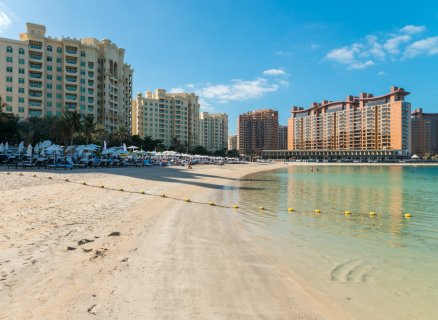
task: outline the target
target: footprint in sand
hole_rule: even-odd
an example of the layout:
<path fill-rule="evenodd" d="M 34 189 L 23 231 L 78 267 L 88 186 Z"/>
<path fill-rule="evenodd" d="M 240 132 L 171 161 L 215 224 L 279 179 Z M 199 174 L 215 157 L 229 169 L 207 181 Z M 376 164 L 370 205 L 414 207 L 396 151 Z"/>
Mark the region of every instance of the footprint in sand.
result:
<path fill-rule="evenodd" d="M 376 269 L 371 262 L 366 260 L 360 259 L 352 259 L 336 266 L 330 273 L 330 277 L 332 281 L 341 282 L 367 282 L 373 279 L 373 274 Z"/>

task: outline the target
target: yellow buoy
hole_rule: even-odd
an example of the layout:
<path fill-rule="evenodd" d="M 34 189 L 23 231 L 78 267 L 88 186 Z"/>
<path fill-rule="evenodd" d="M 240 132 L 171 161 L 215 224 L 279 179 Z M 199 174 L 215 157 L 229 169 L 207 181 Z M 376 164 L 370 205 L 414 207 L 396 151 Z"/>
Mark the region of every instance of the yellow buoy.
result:
<path fill-rule="evenodd" d="M 144 194 L 146 193 L 142 190 L 141 189 L 140 194 Z"/>
<path fill-rule="evenodd" d="M 350 215 L 352 213 L 349 211 L 345 211 L 344 214 L 346 215 Z"/>
<path fill-rule="evenodd" d="M 374 212 L 369 212 L 370 217 L 371 216 L 375 216 L 377 214 Z"/>
<path fill-rule="evenodd" d="M 259 210 L 265 210 L 265 209 L 262 205 L 261 207 L 260 205 Z"/>
<path fill-rule="evenodd" d="M 213 202 L 209 202 L 207 203 L 211 206 L 215 206 L 215 203 Z"/>
<path fill-rule="evenodd" d="M 320 211 L 321 210 L 317 209 L 313 211 L 316 213 L 320 213 Z"/>
<path fill-rule="evenodd" d="M 295 210 L 293 208 L 289 207 L 288 210 L 288 212 L 293 212 Z"/>
<path fill-rule="evenodd" d="M 161 194 L 161 197 L 165 198 L 167 196 L 165 194 Z"/>
<path fill-rule="evenodd" d="M 104 188 L 104 185 L 101 185 L 98 187 L 103 188 Z"/>
<path fill-rule="evenodd" d="M 192 201 L 188 198 L 185 198 L 184 201 L 186 202 L 190 202 Z"/>
<path fill-rule="evenodd" d="M 405 216 L 405 218 L 410 218 L 413 216 L 409 213 L 406 213 Z"/>
<path fill-rule="evenodd" d="M 234 205 L 231 207 L 235 209 L 239 208 L 238 205 Z"/>

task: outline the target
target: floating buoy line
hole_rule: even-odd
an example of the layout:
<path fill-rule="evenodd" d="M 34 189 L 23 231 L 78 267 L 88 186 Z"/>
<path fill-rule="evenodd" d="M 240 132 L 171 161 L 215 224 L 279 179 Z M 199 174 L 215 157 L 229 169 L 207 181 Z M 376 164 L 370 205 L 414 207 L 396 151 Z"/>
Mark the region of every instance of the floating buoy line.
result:
<path fill-rule="evenodd" d="M 113 191 L 122 192 L 145 195 L 164 198 L 181 201 L 188 203 L 201 204 L 223 208 L 239 209 L 240 208 L 236 203 L 230 206 L 217 204 L 211 201 L 207 202 L 198 201 L 194 201 L 189 198 L 180 198 L 169 196 L 163 193 L 159 194 L 148 193 L 143 190 L 137 191 L 127 190 L 123 188 L 116 188 L 106 187 L 102 184 L 96 185 L 89 184 L 84 181 L 80 182 L 71 180 L 67 178 L 63 179 L 51 178 L 53 177 L 49 176 L 45 179 L 56 181 L 63 182 L 72 183 L 89 187 L 103 189 Z M 404 213 L 403 215 L 406 219 L 410 219 L 414 216 L 410 213 Z M 353 214 L 350 210 L 346 210 L 342 212 L 345 216 L 349 216 Z M 285 209 L 290 213 L 296 212 L 296 208 L 289 207 Z M 371 211 L 367 214 L 371 217 L 377 216 L 377 212 Z M 258 209 L 262 212 L 268 209 L 263 206 L 259 206 Z M 316 209 L 313 211 L 316 215 L 322 213 L 320 209 Z M 38 177 L 37 174 L 33 174 L 32 177 L 37 178 L 44 179 L 43 177 Z M 4 174 L 9 175 L 14 174 L 10 172 L 7 172 Z M 22 173 L 18 173 L 18 176 L 26 176 Z"/>

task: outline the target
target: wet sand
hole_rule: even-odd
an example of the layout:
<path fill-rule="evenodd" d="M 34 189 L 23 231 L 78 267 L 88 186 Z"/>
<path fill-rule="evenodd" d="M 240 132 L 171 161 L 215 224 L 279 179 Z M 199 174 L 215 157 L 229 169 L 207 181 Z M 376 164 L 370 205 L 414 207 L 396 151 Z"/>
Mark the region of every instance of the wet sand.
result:
<path fill-rule="evenodd" d="M 64 171 L 31 170 L 13 171 L 8 175 L 0 168 L 0 215 L 2 219 L 0 226 L 0 319 L 342 319 L 346 317 L 314 290 L 299 282 L 288 271 L 272 262 L 269 257 L 239 225 L 233 209 L 194 203 L 216 201 L 225 186 L 234 188 L 240 177 L 250 173 L 282 167 L 284 163 L 214 166 L 196 166 L 191 170 L 184 168 L 132 168 Z M 126 192 L 140 190 L 156 195 L 167 194 L 166 198 L 144 194 Z M 170 197 L 189 198 L 194 202 L 175 200 Z M 109 187 L 125 191 L 107 190 Z M 87 185 L 104 186 L 100 188 Z M 89 185 L 79 184 L 83 181 Z"/>

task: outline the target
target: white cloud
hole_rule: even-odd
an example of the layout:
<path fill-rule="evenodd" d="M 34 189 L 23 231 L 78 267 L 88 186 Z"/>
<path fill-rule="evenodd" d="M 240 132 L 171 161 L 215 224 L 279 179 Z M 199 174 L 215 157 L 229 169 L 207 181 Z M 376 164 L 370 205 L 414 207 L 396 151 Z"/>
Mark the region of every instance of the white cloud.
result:
<path fill-rule="evenodd" d="M 0 8 L 0 32 L 1 32 L 10 26 L 11 22 L 12 22 L 10 17 L 9 17 L 7 13 Z"/>
<path fill-rule="evenodd" d="M 409 34 L 415 34 L 423 32 L 427 29 L 425 28 L 427 27 L 423 26 L 407 25 L 400 29 L 401 32 Z"/>
<path fill-rule="evenodd" d="M 185 86 L 188 88 L 193 89 L 195 87 L 193 83 L 190 83 Z"/>
<path fill-rule="evenodd" d="M 291 52 L 285 51 L 279 50 L 281 51 L 276 51 L 275 53 L 276 55 L 285 56 L 290 56 L 291 54 Z"/>
<path fill-rule="evenodd" d="M 208 100 L 214 100 L 222 103 L 226 103 L 232 101 L 241 101 L 259 98 L 263 96 L 264 94 L 277 91 L 279 88 L 279 84 L 275 83 L 271 83 L 267 80 L 263 78 L 257 78 L 253 80 L 245 80 L 235 79 L 229 84 L 209 84 L 197 91 L 198 95 Z"/>
<path fill-rule="evenodd" d="M 412 38 L 408 35 L 399 35 L 401 36 L 396 36 L 387 40 L 383 46 L 389 53 L 394 54 L 398 54 L 399 52 L 399 46 L 404 43 L 409 42 L 411 39 Z"/>
<path fill-rule="evenodd" d="M 278 76 L 279 75 L 284 75 L 287 73 L 284 70 L 280 69 L 270 69 L 263 71 L 263 74 L 266 75 Z"/>
<path fill-rule="evenodd" d="M 380 76 L 384 76 L 385 74 L 385 72 L 383 71 L 379 71 L 377 75 Z"/>
<path fill-rule="evenodd" d="M 433 55 L 438 54 L 438 36 L 434 36 L 436 37 L 431 37 L 416 41 L 410 44 L 406 49 L 405 54 L 404 52 L 404 57 L 408 58 L 412 58 L 419 55 Z"/>
<path fill-rule="evenodd" d="M 169 92 L 170 93 L 182 93 L 188 91 L 181 87 L 174 87 L 176 88 L 171 88 Z"/>
<path fill-rule="evenodd" d="M 411 58 L 422 55 L 431 55 L 438 54 L 438 36 L 421 39 L 419 34 L 427 29 L 425 26 L 406 25 L 395 33 L 391 32 L 381 33 L 377 35 L 369 35 L 351 45 L 333 49 L 326 54 L 325 59 L 345 66 L 347 70 L 362 69 L 376 65 L 377 62 L 394 61 L 399 61 L 405 58 Z"/>

